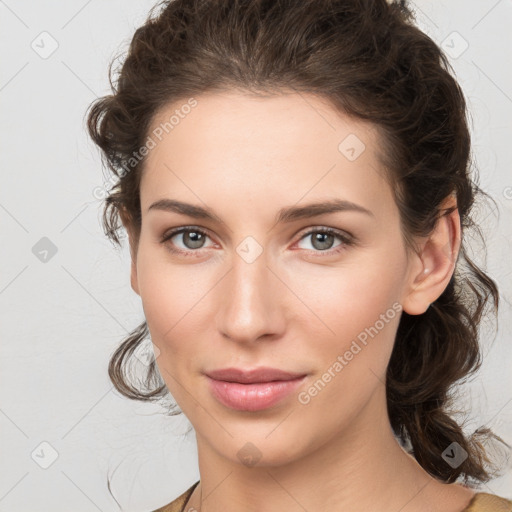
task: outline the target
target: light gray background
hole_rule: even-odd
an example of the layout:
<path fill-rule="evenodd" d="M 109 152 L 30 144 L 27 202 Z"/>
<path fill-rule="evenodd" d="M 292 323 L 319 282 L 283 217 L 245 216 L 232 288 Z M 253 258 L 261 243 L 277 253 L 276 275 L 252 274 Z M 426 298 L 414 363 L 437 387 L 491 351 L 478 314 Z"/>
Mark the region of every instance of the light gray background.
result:
<path fill-rule="evenodd" d="M 135 29 L 142 23 L 154 2 L 146 0 L 86 0 L 36 2 L 9 0 L 0 2 L 0 35 L 1 175 L 0 202 L 1 242 L 0 303 L 2 334 L 0 365 L 0 407 L 1 449 L 0 511 L 119 511 L 119 506 L 107 490 L 106 477 L 110 474 L 112 493 L 124 511 L 149 511 L 171 500 L 199 478 L 194 433 L 184 436 L 189 424 L 184 416 L 165 418 L 158 406 L 128 401 L 114 392 L 106 371 L 109 357 L 122 338 L 144 318 L 139 297 L 130 289 L 128 248 L 117 252 L 103 234 L 100 224 L 101 203 L 92 192 L 105 182 L 98 151 L 86 135 L 83 115 L 94 98 L 108 93 L 107 65 L 118 51 L 126 49 Z M 512 0 L 434 2 L 430 0 L 415 0 L 419 25 L 451 54 L 451 62 L 467 96 L 472 114 L 474 153 L 480 169 L 480 184 L 499 203 L 500 219 L 487 210 L 481 210 L 488 244 L 487 270 L 501 286 L 502 303 L 497 334 L 490 323 L 483 335 L 485 362 L 478 376 L 462 388 L 462 405 L 471 409 L 467 432 L 485 423 L 512 444 L 511 242 L 512 238 L 512 91 L 511 52 Z M 481 488 L 512 499 L 512 467 L 504 476 Z M 58 251 L 43 263 L 32 251 L 43 236 L 51 240 Z M 43 54 L 50 51 L 53 39 L 59 47 L 49 56 Z"/>

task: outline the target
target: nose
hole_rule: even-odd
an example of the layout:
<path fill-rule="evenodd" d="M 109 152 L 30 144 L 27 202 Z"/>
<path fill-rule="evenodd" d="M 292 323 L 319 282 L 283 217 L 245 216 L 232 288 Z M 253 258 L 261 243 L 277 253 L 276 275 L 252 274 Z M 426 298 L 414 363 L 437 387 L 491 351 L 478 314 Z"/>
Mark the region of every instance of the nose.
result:
<path fill-rule="evenodd" d="M 234 251 L 232 261 L 232 267 L 222 281 L 222 285 L 218 289 L 219 296 L 216 323 L 217 328 L 223 336 L 240 343 L 249 344 L 260 341 L 263 337 L 275 339 L 283 334 L 286 320 L 285 299 L 286 287 L 277 276 L 275 270 L 270 268 L 268 259 L 264 250 L 254 261 L 247 260 Z"/>

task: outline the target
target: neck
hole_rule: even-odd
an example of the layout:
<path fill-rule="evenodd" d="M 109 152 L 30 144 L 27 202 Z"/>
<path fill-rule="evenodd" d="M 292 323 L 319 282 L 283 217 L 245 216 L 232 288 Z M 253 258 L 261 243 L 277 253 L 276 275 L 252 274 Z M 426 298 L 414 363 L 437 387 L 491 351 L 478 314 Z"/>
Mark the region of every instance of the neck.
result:
<path fill-rule="evenodd" d="M 201 479 L 189 501 L 186 511 L 195 509 L 199 512 L 217 512 L 242 509 L 248 512 L 264 511 L 268 512 L 316 510 L 348 510 L 352 512 L 374 510 L 377 502 L 381 511 L 397 512 L 427 488 L 443 485 L 432 477 L 409 455 L 399 445 L 392 432 L 386 410 L 385 393 L 376 392 L 356 420 L 325 443 L 298 459 L 282 464 L 245 466 L 223 456 L 202 436 L 197 435 L 198 456 Z M 422 510 L 420 506 L 406 510 Z"/>

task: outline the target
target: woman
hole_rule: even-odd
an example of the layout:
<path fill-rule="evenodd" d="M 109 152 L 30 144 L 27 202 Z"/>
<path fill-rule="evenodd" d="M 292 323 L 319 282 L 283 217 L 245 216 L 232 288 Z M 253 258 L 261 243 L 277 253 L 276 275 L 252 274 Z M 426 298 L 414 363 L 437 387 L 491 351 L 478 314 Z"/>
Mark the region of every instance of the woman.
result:
<path fill-rule="evenodd" d="M 316 511 L 333 510 L 395 512 L 512 510 L 512 501 L 476 489 L 496 474 L 479 441 L 500 438 L 483 428 L 468 436 L 450 414 L 451 387 L 479 367 L 478 326 L 489 298 L 497 310 L 499 294 L 495 283 L 465 253 L 464 234 L 471 225 L 470 211 L 479 189 L 470 176 L 470 144 L 464 96 L 438 46 L 415 26 L 405 2 L 390 5 L 383 0 L 165 1 L 159 14 L 136 31 L 112 95 L 95 101 L 88 116 L 89 131 L 119 181 L 107 199 L 103 217 L 107 234 L 118 244 L 119 219 L 128 232 L 132 260 L 131 285 L 143 302 L 145 320 L 112 356 L 108 372 L 117 389 L 130 399 L 151 400 L 172 395 L 196 432 L 200 480 L 160 511 Z M 129 382 L 128 362 L 150 333 L 155 353 L 143 391 Z"/>

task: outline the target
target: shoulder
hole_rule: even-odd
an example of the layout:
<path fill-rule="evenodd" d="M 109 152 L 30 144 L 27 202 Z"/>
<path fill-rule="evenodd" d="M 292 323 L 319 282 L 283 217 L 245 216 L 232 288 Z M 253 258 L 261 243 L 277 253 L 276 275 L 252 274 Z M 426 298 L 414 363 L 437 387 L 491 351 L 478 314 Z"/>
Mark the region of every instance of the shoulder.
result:
<path fill-rule="evenodd" d="M 198 484 L 199 480 L 196 482 L 184 492 L 174 500 L 170 503 L 164 506 L 153 511 L 154 512 L 182 512 L 184 507 L 194 489 Z"/>
<path fill-rule="evenodd" d="M 466 507 L 462 512 L 512 512 L 512 501 L 508 499 L 492 494 L 481 492 L 477 492 Z"/>
<path fill-rule="evenodd" d="M 507 499 L 493 494 L 477 492 L 466 507 L 462 512 L 512 512 L 512 500 Z M 154 512 L 188 512 L 183 510 L 184 506 L 188 500 L 194 489 L 198 485 L 199 481 L 197 481 L 190 487 L 174 500 L 170 503 L 153 511 Z"/>

